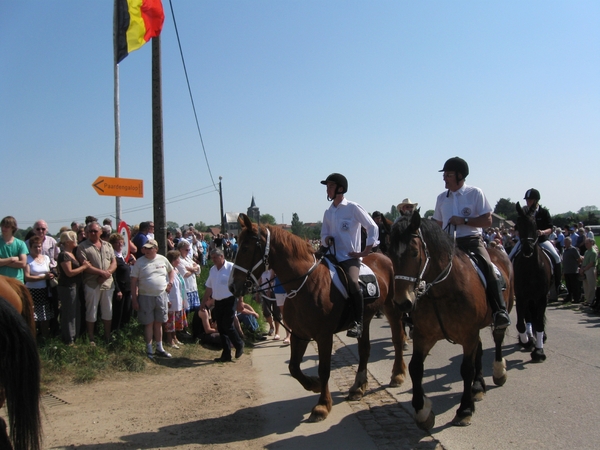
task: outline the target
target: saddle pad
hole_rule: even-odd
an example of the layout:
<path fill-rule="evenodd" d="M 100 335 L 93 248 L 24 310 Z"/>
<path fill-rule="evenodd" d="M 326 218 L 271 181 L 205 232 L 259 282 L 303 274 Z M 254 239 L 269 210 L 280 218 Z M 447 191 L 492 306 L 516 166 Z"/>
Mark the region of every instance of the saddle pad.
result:
<path fill-rule="evenodd" d="M 379 298 L 379 287 L 376 275 L 374 273 L 367 265 L 361 262 L 361 265 L 359 271 L 359 280 L 363 293 L 363 299 Z M 338 266 L 334 265 L 328 258 L 324 258 L 327 264 L 333 284 L 340 292 L 344 298 L 348 298 L 348 293 L 346 288 L 336 269 Z"/>
<path fill-rule="evenodd" d="M 487 283 L 485 277 L 483 273 L 477 264 L 476 260 L 470 256 L 471 263 L 475 269 L 484 287 L 487 288 Z M 502 290 L 506 290 L 506 284 L 504 278 L 502 274 L 494 263 L 492 261 L 492 265 L 496 279 L 501 283 Z"/>

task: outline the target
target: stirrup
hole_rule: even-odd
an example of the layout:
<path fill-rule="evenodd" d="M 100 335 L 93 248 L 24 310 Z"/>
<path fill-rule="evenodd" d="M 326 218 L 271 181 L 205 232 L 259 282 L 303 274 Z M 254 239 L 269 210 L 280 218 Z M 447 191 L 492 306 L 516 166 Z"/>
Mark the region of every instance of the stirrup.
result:
<path fill-rule="evenodd" d="M 356 338 L 360 338 L 362 334 L 362 324 L 358 322 L 354 322 L 353 326 L 349 329 L 347 331 L 347 337 Z"/>
<path fill-rule="evenodd" d="M 510 318 L 507 312 L 503 310 L 501 310 L 496 312 L 493 316 L 493 323 L 494 329 L 498 329 L 499 330 L 507 328 L 511 323 Z"/>

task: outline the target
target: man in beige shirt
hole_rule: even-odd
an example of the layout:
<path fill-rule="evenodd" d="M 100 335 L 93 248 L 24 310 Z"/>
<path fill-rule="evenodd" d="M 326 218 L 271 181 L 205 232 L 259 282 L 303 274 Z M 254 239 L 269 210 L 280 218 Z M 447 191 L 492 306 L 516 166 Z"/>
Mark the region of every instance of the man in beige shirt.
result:
<path fill-rule="evenodd" d="M 83 278 L 86 312 L 86 322 L 88 335 L 91 345 L 95 346 L 94 337 L 94 330 L 99 304 L 101 309 L 101 314 L 104 325 L 104 331 L 106 342 L 110 337 L 112 314 L 112 300 L 114 288 L 112 275 L 117 267 L 116 259 L 111 245 L 107 242 L 101 240 L 100 236 L 102 229 L 98 222 L 89 222 L 86 228 L 87 239 L 79 244 L 77 252 L 77 257 L 82 264 L 86 260 L 92 265 L 84 271 Z"/>

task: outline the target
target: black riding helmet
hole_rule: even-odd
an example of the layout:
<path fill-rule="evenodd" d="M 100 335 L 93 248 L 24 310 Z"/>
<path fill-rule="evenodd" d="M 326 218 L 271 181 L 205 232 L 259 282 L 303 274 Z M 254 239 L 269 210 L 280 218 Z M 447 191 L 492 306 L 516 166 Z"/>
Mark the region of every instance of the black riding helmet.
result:
<path fill-rule="evenodd" d="M 331 173 L 326 179 L 321 181 L 321 184 L 325 185 L 329 182 L 334 182 L 336 185 L 336 196 L 338 193 L 338 188 L 341 187 L 342 189 L 342 194 L 346 193 L 348 189 L 348 182 L 345 176 L 341 174 L 337 173 Z"/>
<path fill-rule="evenodd" d="M 465 178 L 469 175 L 469 168 L 467 162 L 463 159 L 459 157 L 455 157 L 448 159 L 445 163 L 443 167 L 439 172 L 453 171 L 457 173 L 457 180 L 459 181 Z M 458 174 L 462 174 L 462 178 L 458 178 Z"/>
<path fill-rule="evenodd" d="M 524 197 L 525 200 L 531 199 L 539 201 L 541 199 L 540 192 L 537 190 L 533 188 L 527 190 Z"/>

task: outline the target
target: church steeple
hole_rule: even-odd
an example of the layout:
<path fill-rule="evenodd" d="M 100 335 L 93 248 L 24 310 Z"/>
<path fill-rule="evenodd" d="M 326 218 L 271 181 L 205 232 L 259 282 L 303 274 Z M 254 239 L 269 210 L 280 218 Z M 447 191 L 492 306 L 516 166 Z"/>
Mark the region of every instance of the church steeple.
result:
<path fill-rule="evenodd" d="M 257 223 L 259 222 L 260 214 L 259 208 L 256 205 L 254 196 L 252 196 L 251 204 L 247 211 L 247 215 L 249 216 L 251 220 Z"/>

